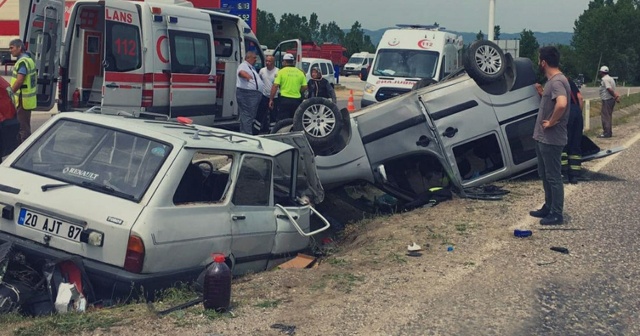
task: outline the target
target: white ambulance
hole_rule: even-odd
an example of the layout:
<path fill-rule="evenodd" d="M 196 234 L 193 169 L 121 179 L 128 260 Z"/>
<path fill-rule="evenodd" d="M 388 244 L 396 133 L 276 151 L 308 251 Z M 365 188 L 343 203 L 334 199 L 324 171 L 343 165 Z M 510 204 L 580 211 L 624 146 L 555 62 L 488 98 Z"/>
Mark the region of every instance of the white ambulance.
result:
<path fill-rule="evenodd" d="M 137 116 L 159 114 L 175 118 L 180 116 L 189 117 L 198 124 L 232 128 L 236 125 L 238 115 L 235 94 L 237 77 L 236 72 L 247 51 L 254 51 L 258 55 L 257 68 L 264 64 L 264 55 L 260 44 L 248 25 L 240 17 L 204 9 L 194 8 L 191 2 L 179 0 L 130 1 L 114 0 L 78 0 L 72 8 L 64 38 L 64 0 L 22 0 L 30 10 L 26 18 L 23 37 L 34 57 L 38 71 L 38 106 L 40 110 L 50 110 L 55 102 L 54 87 L 58 86 L 58 108 L 60 112 L 87 108 L 92 106 L 113 107 Z M 296 40 L 282 42 L 279 47 L 285 50 L 295 48 L 301 52 L 301 42 Z"/>
<path fill-rule="evenodd" d="M 442 30 L 443 28 L 436 26 L 408 25 L 397 25 L 399 28 L 386 30 L 379 43 L 373 63 L 369 71 L 363 71 L 361 78 L 367 81 L 365 86 L 361 105 L 362 107 L 391 98 L 410 91 L 415 83 L 423 79 L 438 81 L 461 66 L 462 37 Z"/>

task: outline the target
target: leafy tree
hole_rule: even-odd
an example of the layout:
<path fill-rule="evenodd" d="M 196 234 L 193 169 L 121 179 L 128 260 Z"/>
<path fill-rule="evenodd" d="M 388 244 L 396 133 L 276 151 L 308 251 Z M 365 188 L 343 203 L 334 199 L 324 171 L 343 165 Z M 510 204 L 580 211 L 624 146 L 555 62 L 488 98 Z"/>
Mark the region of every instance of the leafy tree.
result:
<path fill-rule="evenodd" d="M 311 14 L 309 21 L 309 28 L 312 40 L 317 43 L 321 43 L 321 33 L 320 29 L 321 25 L 319 21 L 318 22 L 318 17 L 316 13 L 315 12 Z"/>
<path fill-rule="evenodd" d="M 574 34 L 571 44 L 576 53 L 578 71 L 585 74 L 586 80 L 596 80 L 598 67 L 604 64 L 609 66 L 612 73 L 622 80 L 640 82 L 640 61 L 637 56 L 640 51 L 640 17 L 639 0 L 594 0 L 589 4 L 589 8 L 580 15 L 574 24 Z"/>
<path fill-rule="evenodd" d="M 311 41 L 311 35 L 309 30 L 307 18 L 298 16 L 300 15 L 287 13 L 282 15 L 278 26 L 278 30 L 279 34 L 283 40 L 292 39 L 298 38 L 304 41 Z"/>
<path fill-rule="evenodd" d="M 270 47 L 274 48 L 281 39 L 278 33 L 278 24 L 274 15 L 270 13 L 258 9 L 257 14 L 257 37 L 261 43 Z"/>
<path fill-rule="evenodd" d="M 494 40 L 499 40 L 500 34 L 500 29 L 501 31 L 500 25 L 495 25 L 494 28 Z"/>
<path fill-rule="evenodd" d="M 537 61 L 538 57 L 538 51 L 540 46 L 536 38 L 531 30 L 524 29 L 520 34 L 520 56 L 528 58 L 535 62 Z"/>
<path fill-rule="evenodd" d="M 371 38 L 365 39 L 365 35 L 360 23 L 357 20 L 352 26 L 350 31 L 345 35 L 344 42 L 344 46 L 347 50 L 347 54 L 350 55 L 357 52 L 364 51 L 376 51 L 373 45 L 370 39 Z"/>
<path fill-rule="evenodd" d="M 476 35 L 476 40 L 482 40 L 484 39 L 484 35 L 481 29 Z"/>
<path fill-rule="evenodd" d="M 344 44 L 345 35 L 341 28 L 337 24 L 335 21 L 332 21 L 327 24 L 322 24 L 320 31 L 320 40 L 323 42 L 328 42 L 335 43 Z"/>

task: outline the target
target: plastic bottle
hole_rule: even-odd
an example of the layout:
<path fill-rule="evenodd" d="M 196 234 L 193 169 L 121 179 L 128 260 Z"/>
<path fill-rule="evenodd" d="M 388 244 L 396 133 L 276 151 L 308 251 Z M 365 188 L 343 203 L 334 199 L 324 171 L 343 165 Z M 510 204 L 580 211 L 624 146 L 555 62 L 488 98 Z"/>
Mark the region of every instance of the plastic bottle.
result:
<path fill-rule="evenodd" d="M 213 309 L 218 312 L 226 311 L 230 306 L 231 288 L 231 282 L 232 276 L 231 271 L 225 263 L 225 257 L 221 254 L 212 254 L 214 261 L 211 265 L 209 265 L 204 277 L 203 300 L 204 309 Z"/>

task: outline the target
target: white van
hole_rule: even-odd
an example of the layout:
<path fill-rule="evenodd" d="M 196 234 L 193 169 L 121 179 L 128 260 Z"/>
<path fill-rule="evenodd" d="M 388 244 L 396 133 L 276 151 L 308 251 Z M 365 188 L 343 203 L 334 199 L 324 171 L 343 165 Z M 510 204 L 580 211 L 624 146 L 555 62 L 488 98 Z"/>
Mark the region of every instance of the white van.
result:
<path fill-rule="evenodd" d="M 336 82 L 334 75 L 334 67 L 332 61 L 327 59 L 313 58 L 308 58 L 302 57 L 302 70 L 305 74 L 307 78 L 307 81 L 311 79 L 311 69 L 315 67 L 319 69 L 323 77 L 328 80 L 331 84 L 335 86 Z"/>
<path fill-rule="evenodd" d="M 342 73 L 347 77 L 350 75 L 359 75 L 362 69 L 367 69 L 369 65 L 373 63 L 374 54 L 367 52 L 360 52 L 352 54 L 348 61 L 344 66 Z"/>
<path fill-rule="evenodd" d="M 399 29 L 390 29 L 385 32 L 378 46 L 373 64 L 368 72 L 363 71 L 362 80 L 366 80 L 361 106 L 364 107 L 396 96 L 410 91 L 414 84 L 422 79 L 428 78 L 438 81 L 461 66 L 462 37 L 454 34 L 442 31 L 440 27 L 434 26 L 406 25 L 398 25 Z"/>
<path fill-rule="evenodd" d="M 21 0 L 27 8 L 32 9 L 23 19 L 25 41 L 33 55 L 38 71 L 38 110 L 49 110 L 53 106 L 55 94 L 54 88 L 59 85 L 58 108 L 61 112 L 96 106 L 113 107 L 136 115 L 153 113 L 174 118 L 181 116 L 190 117 L 194 123 L 233 128 L 237 123 L 238 114 L 235 94 L 237 69 L 247 51 L 254 51 L 258 55 L 257 68 L 264 64 L 264 55 L 260 44 L 248 25 L 237 16 L 194 7 L 191 2 L 179 0 L 130 1 L 114 0 L 81 0 L 76 2 L 69 14 L 68 28 L 63 43 L 64 1 L 52 0 Z M 300 40 L 281 42 L 282 48 L 301 50 Z"/>

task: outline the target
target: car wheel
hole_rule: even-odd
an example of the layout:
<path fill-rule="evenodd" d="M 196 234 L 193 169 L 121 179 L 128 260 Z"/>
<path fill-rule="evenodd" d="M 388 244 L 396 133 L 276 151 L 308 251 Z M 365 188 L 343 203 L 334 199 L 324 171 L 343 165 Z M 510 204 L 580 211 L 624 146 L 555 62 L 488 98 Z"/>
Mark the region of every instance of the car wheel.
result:
<path fill-rule="evenodd" d="M 415 90 L 423 88 L 429 86 L 429 85 L 437 83 L 437 81 L 432 78 L 424 78 L 420 80 L 413 85 L 412 90 Z"/>
<path fill-rule="evenodd" d="M 316 153 L 322 152 L 326 148 L 331 147 L 340 136 L 341 131 L 344 126 L 344 119 L 337 105 L 330 100 L 325 98 L 315 97 L 303 101 L 295 112 L 293 120 L 293 131 L 304 131 L 310 144 Z"/>
<path fill-rule="evenodd" d="M 270 133 L 272 134 L 287 133 L 292 131 L 293 121 L 292 117 L 278 121 L 275 124 L 272 128 Z"/>
<path fill-rule="evenodd" d="M 495 43 L 485 40 L 480 40 L 471 44 L 468 49 L 463 61 L 465 69 L 471 78 L 472 78 L 479 84 L 487 84 L 499 80 L 504 74 L 506 66 L 506 61 L 504 53 Z"/>

